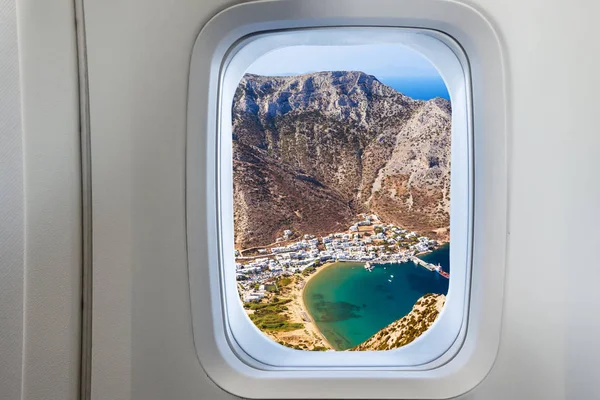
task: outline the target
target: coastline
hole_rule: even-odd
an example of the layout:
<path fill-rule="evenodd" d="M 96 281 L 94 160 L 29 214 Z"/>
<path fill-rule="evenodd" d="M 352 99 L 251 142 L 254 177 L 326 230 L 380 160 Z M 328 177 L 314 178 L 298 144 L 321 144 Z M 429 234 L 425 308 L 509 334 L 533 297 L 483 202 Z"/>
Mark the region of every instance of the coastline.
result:
<path fill-rule="evenodd" d="M 434 252 L 441 249 L 445 246 L 449 246 L 450 242 L 448 241 L 441 241 L 438 245 L 426 251 L 421 252 L 414 254 L 416 255 L 413 256 L 418 257 L 433 253 Z"/>
<path fill-rule="evenodd" d="M 328 339 L 323 333 L 315 321 L 315 317 L 310 312 L 305 298 L 307 285 L 311 283 L 314 277 L 330 267 L 338 264 L 343 265 L 346 261 L 332 261 L 315 268 L 315 270 L 309 275 L 297 274 L 292 277 L 292 284 L 282 287 L 282 296 L 291 300 L 287 305 L 287 311 L 285 311 L 289 322 L 294 323 L 301 323 L 304 327 L 292 331 L 286 330 L 282 331 L 264 332 L 269 336 L 281 344 L 300 350 L 327 351 L 339 351 Z M 349 261 L 348 264 L 365 263 L 358 261 Z M 436 247 L 434 251 L 448 245 L 444 242 L 442 246 Z M 421 252 L 420 255 L 426 255 L 433 252 Z M 427 269 L 431 271 L 426 265 L 422 265 Z M 438 293 L 434 291 L 431 293 Z"/>
<path fill-rule="evenodd" d="M 313 350 L 317 348 L 321 351 L 337 351 L 322 333 L 315 322 L 304 301 L 304 290 L 313 277 L 323 270 L 336 263 L 330 262 L 316 268 L 314 272 L 307 276 L 299 275 L 303 281 L 299 282 L 294 281 L 292 285 L 288 286 L 289 290 L 286 294 L 282 294 L 282 297 L 291 299 L 291 302 L 287 304 L 288 310 L 286 313 L 290 322 L 299 323 L 304 324 L 303 328 L 291 331 L 271 332 L 265 332 L 269 337 L 278 342 L 285 342 L 289 347 L 302 346 L 308 346 L 305 350 Z"/>
<path fill-rule="evenodd" d="M 417 257 L 425 255 L 431 253 L 435 250 L 438 250 L 439 248 L 439 247 L 432 250 L 428 250 L 423 252 L 417 253 L 413 256 Z"/>
<path fill-rule="evenodd" d="M 327 339 L 321 331 L 316 323 L 313 315 L 309 311 L 304 299 L 305 291 L 306 287 L 311 280 L 321 272 L 327 268 L 337 263 L 338 262 L 330 262 L 324 264 L 316 269 L 315 272 L 304 279 L 302 287 L 298 289 L 299 291 L 299 305 L 302 311 L 310 318 L 310 322 L 305 322 L 305 324 L 310 324 L 317 333 L 328 346 L 332 350 L 336 350 Z"/>
<path fill-rule="evenodd" d="M 302 321 L 306 326 L 310 326 L 311 330 L 317 333 L 328 346 L 332 350 L 339 351 L 334 348 L 321 331 L 314 320 L 314 316 L 310 313 L 305 301 L 305 290 L 310 281 L 323 270 L 333 265 L 343 263 L 345 261 L 336 261 L 332 262 L 326 263 L 316 269 L 315 272 L 307 277 L 305 277 L 301 287 L 298 284 L 294 289 L 294 294 L 300 296 L 299 301 L 295 302 L 300 307 L 301 313 L 304 312 L 310 318 L 310 322 Z M 433 253 L 434 252 L 450 244 L 446 242 L 437 247 L 432 250 L 426 251 L 414 255 L 417 257 Z M 354 261 L 351 263 L 360 263 L 364 264 L 364 262 L 358 261 Z M 294 299 L 298 299 L 295 295 Z"/>

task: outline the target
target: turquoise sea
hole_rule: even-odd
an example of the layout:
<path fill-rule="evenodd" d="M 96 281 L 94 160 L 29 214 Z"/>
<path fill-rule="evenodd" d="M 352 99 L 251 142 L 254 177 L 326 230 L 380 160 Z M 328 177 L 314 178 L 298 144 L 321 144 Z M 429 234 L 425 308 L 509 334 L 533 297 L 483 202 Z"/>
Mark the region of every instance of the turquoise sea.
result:
<path fill-rule="evenodd" d="M 328 267 L 319 273 L 309 282 L 304 290 L 304 300 L 309 312 L 321 331 L 336 350 L 344 350 L 355 346 L 366 340 L 382 328 L 408 314 L 418 299 L 428 293 L 447 294 L 449 280 L 439 275 L 411 262 L 394 264 L 377 265 L 371 273 L 364 269 L 364 263 L 341 262 Z M 449 271 L 449 246 L 447 245 L 420 258 L 435 265 L 439 262 L 445 271 Z"/>

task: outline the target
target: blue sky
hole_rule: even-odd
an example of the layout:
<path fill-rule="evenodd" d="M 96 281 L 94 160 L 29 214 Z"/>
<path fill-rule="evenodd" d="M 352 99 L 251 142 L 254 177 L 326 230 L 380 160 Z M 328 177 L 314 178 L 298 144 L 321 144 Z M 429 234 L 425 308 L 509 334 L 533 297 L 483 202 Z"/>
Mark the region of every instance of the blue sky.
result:
<path fill-rule="evenodd" d="M 358 70 L 375 76 L 382 82 L 413 98 L 427 100 L 434 97 L 440 97 L 449 98 L 446 88 L 439 74 L 433 65 L 419 53 L 401 45 L 387 44 L 378 45 L 328 46 L 299 46 L 287 47 L 272 51 L 257 59 L 246 72 L 262 75 L 271 76 L 294 75 L 322 71 L 347 70 Z"/>

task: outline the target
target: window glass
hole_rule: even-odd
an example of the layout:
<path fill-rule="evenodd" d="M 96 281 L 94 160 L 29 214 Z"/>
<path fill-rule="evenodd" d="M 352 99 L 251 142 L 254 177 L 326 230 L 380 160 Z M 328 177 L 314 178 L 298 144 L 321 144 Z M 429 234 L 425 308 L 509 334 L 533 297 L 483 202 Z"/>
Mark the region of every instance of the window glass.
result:
<path fill-rule="evenodd" d="M 249 319 L 268 337 L 284 346 L 300 350 L 327 351 L 392 350 L 413 342 L 434 323 L 445 303 L 449 285 L 451 106 L 447 87 L 435 67 L 417 51 L 395 44 L 342 46 L 288 46 L 266 53 L 253 63 L 237 86 L 232 106 L 233 202 L 236 281 L 239 297 Z"/>

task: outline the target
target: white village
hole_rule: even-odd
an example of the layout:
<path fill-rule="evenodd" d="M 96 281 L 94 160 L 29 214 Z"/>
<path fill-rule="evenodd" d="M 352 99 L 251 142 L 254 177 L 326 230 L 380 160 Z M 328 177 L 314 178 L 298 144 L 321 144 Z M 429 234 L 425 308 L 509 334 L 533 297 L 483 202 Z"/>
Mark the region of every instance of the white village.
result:
<path fill-rule="evenodd" d="M 366 269 L 370 271 L 377 265 L 412 261 L 447 278 L 448 274 L 438 265 L 429 264 L 419 259 L 416 255 L 428 252 L 440 245 L 437 241 L 391 224 L 385 224 L 375 215 L 360 214 L 361 220 L 350 227 L 347 232 L 334 233 L 318 238 L 313 235 L 306 234 L 301 237 L 290 230 L 285 230 L 282 237 L 277 239 L 275 246 L 240 250 L 235 251 L 236 277 L 241 300 L 245 303 L 259 301 L 267 295 L 265 287 L 273 282 L 279 277 L 302 273 L 309 274 L 325 263 L 336 262 L 364 262 Z"/>

